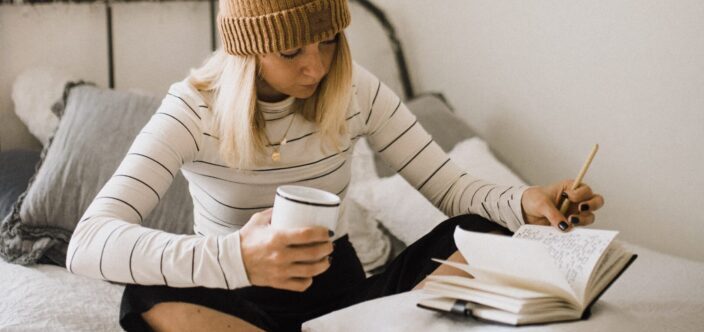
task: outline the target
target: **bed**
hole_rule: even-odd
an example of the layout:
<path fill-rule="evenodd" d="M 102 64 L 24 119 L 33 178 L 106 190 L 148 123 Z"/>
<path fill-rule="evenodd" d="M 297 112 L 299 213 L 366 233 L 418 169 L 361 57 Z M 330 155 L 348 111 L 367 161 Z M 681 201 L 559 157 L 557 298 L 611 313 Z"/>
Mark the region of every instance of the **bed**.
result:
<path fill-rule="evenodd" d="M 29 70 L 16 79 L 13 97 L 18 115 L 44 145 L 43 151 L 0 151 L 0 198 L 5 204 L 0 206 L 0 217 L 3 223 L 3 241 L 18 240 L 12 250 L 2 252 L 4 260 L 0 260 L 0 331 L 120 331 L 117 316 L 123 286 L 68 273 L 61 263 L 73 220 L 60 221 L 50 235 L 46 235 L 46 221 L 73 214 L 90 198 L 88 187 L 99 188 L 101 180 L 111 173 L 110 163 L 116 163 L 122 155 L 118 146 L 126 147 L 130 141 L 129 137 L 99 148 L 76 148 L 67 150 L 79 126 L 89 117 L 95 121 L 107 121 L 94 116 L 98 108 L 103 112 L 134 112 L 135 122 L 120 128 L 126 132 L 139 130 L 139 123 L 160 98 L 143 92 L 118 92 L 111 90 L 113 80 L 109 79 L 108 88 L 91 87 L 77 81 L 83 77 L 69 76 L 41 70 Z M 591 331 L 596 330 L 638 331 L 643 330 L 693 331 L 704 329 L 704 264 L 665 254 L 632 244 L 627 245 L 640 256 L 638 260 L 595 306 L 589 321 L 523 328 L 527 330 Z M 352 1 L 354 22 L 349 33 L 355 59 L 375 73 L 403 98 L 423 125 L 458 164 L 489 180 L 505 184 L 524 184 L 524 180 L 492 154 L 490 146 L 473 132 L 438 93 L 417 93 L 413 88 L 401 45 L 384 13 L 367 1 Z M 351 239 L 369 274 L 379 273 L 385 264 L 409 244 L 446 218 L 400 177 L 392 173 L 361 140 L 355 148 L 353 159 L 353 181 L 347 198 L 360 205 L 359 219 L 350 230 Z M 471 329 L 506 330 L 511 328 L 479 322 L 469 318 L 457 318 L 418 309 L 414 304 L 426 295 L 421 291 L 414 291 L 362 303 L 309 321 L 302 327 L 307 331 L 447 331 Z M 35 226 L 43 231 L 34 233 L 10 232 L 11 221 L 28 202 L 43 207 L 32 210 L 33 216 L 43 216 Z M 181 195 L 153 213 L 154 217 L 147 221 L 151 227 L 168 227 L 159 221 L 175 215 L 189 215 Z M 93 175 L 75 167 L 76 163 L 88 164 L 96 154 L 110 150 L 113 160 L 101 159 L 102 171 Z M 168 195 L 177 196 L 185 191 L 185 182 L 174 183 Z M 72 200 L 53 199 L 50 193 L 77 198 Z M 173 232 L 189 233 L 189 225 L 182 225 Z M 66 151 L 74 153 L 73 159 L 67 159 Z"/>

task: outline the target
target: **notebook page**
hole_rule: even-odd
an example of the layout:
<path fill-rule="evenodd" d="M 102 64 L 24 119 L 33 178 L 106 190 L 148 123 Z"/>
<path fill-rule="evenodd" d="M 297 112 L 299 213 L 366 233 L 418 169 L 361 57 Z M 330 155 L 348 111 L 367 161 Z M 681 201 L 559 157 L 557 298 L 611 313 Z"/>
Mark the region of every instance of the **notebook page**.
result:
<path fill-rule="evenodd" d="M 469 273 L 480 279 L 480 271 L 484 270 L 509 277 L 515 280 L 520 280 L 522 285 L 530 284 L 534 290 L 547 292 L 560 297 L 571 303 L 582 303 L 576 294 L 564 278 L 563 274 L 554 263 L 545 245 L 532 240 L 518 239 L 497 235 L 467 231 L 457 227 L 454 234 L 455 244 L 467 262 L 468 268 L 474 267 L 481 270 Z"/>
<path fill-rule="evenodd" d="M 617 231 L 587 229 L 583 228 L 574 228 L 566 233 L 549 226 L 523 225 L 512 237 L 519 239 L 537 240 L 547 246 L 549 252 L 558 268 L 562 271 L 567 281 L 578 296 L 580 301 L 584 301 L 589 277 L 600 257 L 618 233 Z"/>

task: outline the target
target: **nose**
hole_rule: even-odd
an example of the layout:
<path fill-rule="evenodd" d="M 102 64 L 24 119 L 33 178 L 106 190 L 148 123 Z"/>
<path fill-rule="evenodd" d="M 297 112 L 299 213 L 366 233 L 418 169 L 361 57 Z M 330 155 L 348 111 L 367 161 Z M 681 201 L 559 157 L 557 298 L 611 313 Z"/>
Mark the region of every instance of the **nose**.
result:
<path fill-rule="evenodd" d="M 309 76 L 315 79 L 316 82 L 320 81 L 326 73 L 325 70 L 325 64 L 323 63 L 323 59 L 319 49 L 316 45 L 309 45 L 309 50 L 307 50 L 305 60 L 302 67 L 302 72 L 305 76 Z"/>

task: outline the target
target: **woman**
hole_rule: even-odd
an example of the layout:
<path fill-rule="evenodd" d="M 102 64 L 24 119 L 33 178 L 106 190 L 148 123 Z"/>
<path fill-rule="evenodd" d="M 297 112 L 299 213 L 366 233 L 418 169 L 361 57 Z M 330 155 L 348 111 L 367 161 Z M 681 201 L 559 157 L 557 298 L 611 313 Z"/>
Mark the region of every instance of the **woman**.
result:
<path fill-rule="evenodd" d="M 221 0 L 218 20 L 223 49 L 216 52 L 184 81 L 172 85 L 162 104 L 134 142 L 117 171 L 87 209 L 70 242 L 66 264 L 69 271 L 126 284 L 119 321 L 125 330 L 258 330 L 299 330 L 302 322 L 358 302 L 415 288 L 430 273 L 443 273 L 431 257 L 461 260 L 451 237 L 455 226 L 484 231 L 514 230 L 526 223 L 553 225 L 566 232 L 572 225 L 588 225 L 594 221 L 593 211 L 603 206 L 603 199 L 585 185 L 574 191 L 567 190 L 570 180 L 545 187 L 516 188 L 491 184 L 457 168 L 417 122 L 399 98 L 370 73 L 352 62 L 343 30 L 350 22 L 346 0 Z M 269 227 L 275 188 L 282 184 L 295 183 L 323 189 L 344 196 L 350 177 L 349 155 L 357 139 L 365 136 L 370 144 L 394 168 L 447 215 L 458 216 L 444 222 L 399 255 L 383 274 L 367 279 L 341 224 L 335 231 L 317 227 L 279 231 Z M 194 235 L 176 235 L 140 227 L 140 223 L 161 199 L 179 169 L 187 179 L 194 204 Z M 554 206 L 562 194 L 573 202 L 568 221 Z"/>

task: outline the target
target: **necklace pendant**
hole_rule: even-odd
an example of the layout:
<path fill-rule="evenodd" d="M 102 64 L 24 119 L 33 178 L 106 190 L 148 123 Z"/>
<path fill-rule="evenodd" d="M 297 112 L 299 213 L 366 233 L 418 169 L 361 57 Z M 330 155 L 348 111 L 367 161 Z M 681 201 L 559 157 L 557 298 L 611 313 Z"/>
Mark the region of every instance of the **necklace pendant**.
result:
<path fill-rule="evenodd" d="M 275 149 L 271 156 L 272 160 L 275 162 L 276 162 L 280 161 L 281 157 L 280 151 L 277 149 Z"/>

